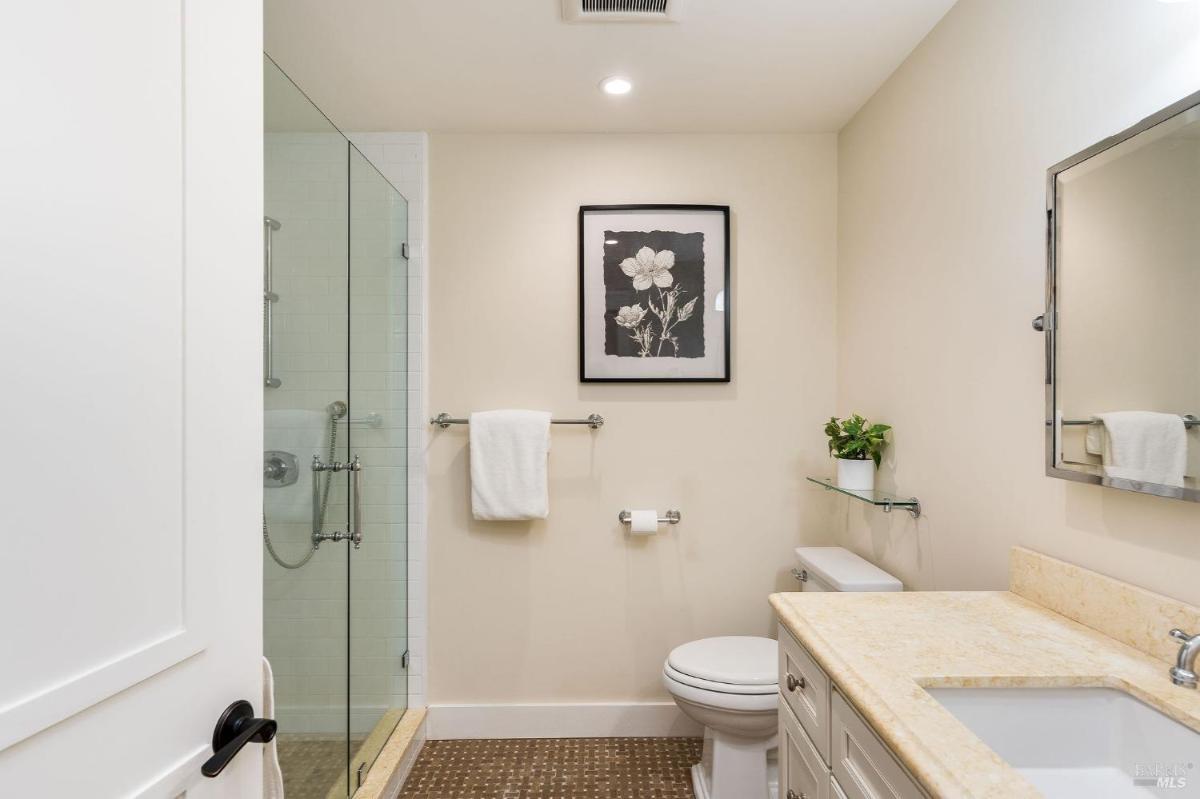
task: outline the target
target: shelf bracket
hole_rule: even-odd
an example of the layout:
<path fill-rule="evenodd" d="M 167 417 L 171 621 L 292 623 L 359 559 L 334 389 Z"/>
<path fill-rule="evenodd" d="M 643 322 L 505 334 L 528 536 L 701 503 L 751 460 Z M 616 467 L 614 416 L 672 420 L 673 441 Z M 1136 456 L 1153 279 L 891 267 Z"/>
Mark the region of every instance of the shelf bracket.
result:
<path fill-rule="evenodd" d="M 904 510 L 908 511 L 914 519 L 920 518 L 921 512 L 920 504 L 916 497 L 910 497 L 911 506 L 907 504 L 901 506 Z M 889 499 L 883 502 L 883 513 L 891 513 L 895 506 L 893 501 Z"/>

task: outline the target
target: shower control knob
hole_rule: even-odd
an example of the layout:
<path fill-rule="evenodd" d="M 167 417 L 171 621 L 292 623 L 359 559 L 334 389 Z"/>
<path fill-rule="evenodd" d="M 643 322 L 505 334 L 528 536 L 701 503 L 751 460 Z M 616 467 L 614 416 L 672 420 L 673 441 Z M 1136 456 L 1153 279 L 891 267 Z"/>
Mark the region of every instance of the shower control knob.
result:
<path fill-rule="evenodd" d="M 1035 332 L 1045 332 L 1045 315 L 1039 315 L 1032 320 L 1032 327 Z"/>

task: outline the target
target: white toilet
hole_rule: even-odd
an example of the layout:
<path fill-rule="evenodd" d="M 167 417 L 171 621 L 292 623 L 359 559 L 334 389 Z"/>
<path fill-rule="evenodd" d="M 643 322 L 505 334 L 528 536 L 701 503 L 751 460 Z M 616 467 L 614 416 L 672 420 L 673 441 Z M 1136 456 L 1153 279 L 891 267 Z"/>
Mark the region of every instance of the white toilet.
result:
<path fill-rule="evenodd" d="M 671 651 L 663 667 L 663 683 L 681 710 L 688 716 L 705 727 L 703 760 L 692 767 L 692 780 L 697 799 L 774 799 L 777 795 L 777 774 L 773 750 L 777 749 L 778 675 L 778 646 L 773 639 L 748 636 L 731 636 L 703 639 L 684 644 Z M 847 550 L 837 547 L 802 547 L 795 550 L 799 564 L 798 576 L 805 591 L 902 591 L 900 581 Z"/>

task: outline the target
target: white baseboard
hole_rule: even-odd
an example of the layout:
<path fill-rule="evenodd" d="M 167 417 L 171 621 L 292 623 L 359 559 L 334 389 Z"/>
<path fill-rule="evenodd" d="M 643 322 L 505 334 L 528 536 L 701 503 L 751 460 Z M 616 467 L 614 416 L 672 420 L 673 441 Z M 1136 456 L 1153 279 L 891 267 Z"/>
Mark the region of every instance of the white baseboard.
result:
<path fill-rule="evenodd" d="M 704 734 L 702 726 L 686 717 L 673 702 L 656 703 L 511 704 L 495 705 L 476 705 L 454 704 L 431 705 L 428 710 L 427 737 L 432 740 L 496 738 L 649 737 L 698 737 Z"/>

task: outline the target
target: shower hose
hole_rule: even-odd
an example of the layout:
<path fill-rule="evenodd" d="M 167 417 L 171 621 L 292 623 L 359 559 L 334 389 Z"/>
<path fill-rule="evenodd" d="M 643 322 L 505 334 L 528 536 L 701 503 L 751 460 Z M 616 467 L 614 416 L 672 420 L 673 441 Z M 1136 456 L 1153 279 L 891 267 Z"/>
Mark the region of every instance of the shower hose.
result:
<path fill-rule="evenodd" d="M 303 566 L 311 559 L 318 549 L 317 543 L 313 541 L 311 547 L 299 561 L 289 562 L 281 558 L 274 548 L 270 538 L 268 524 L 264 512 L 262 526 L 263 539 L 266 548 L 272 559 L 280 566 L 286 569 L 297 569 Z M 333 473 L 328 471 L 323 473 L 324 477 L 317 529 L 323 529 Z M 329 418 L 328 455 L 326 459 L 327 464 L 333 462 L 336 451 L 337 427 L 337 417 L 331 413 Z M 313 479 L 321 479 L 319 475 L 314 474 Z"/>

